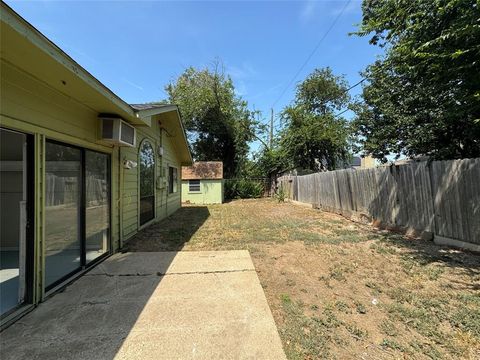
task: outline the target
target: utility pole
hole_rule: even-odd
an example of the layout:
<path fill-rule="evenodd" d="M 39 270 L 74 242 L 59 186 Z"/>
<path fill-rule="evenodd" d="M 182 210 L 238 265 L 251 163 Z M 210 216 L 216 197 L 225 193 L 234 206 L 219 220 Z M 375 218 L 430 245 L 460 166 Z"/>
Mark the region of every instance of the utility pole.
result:
<path fill-rule="evenodd" d="M 269 140 L 270 149 L 272 149 L 273 143 L 273 134 L 274 116 L 274 112 L 273 108 L 271 108 L 271 112 L 270 129 L 270 136 Z"/>

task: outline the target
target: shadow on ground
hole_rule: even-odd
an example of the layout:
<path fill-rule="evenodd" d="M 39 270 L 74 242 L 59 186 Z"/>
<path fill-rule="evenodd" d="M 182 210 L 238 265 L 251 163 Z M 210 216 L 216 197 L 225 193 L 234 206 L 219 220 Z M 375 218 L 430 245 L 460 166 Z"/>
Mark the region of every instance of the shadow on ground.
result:
<path fill-rule="evenodd" d="M 186 243 L 188 243 L 199 228 L 203 225 L 210 215 L 208 207 L 204 206 L 188 206 L 181 208 L 173 214 L 156 224 L 152 225 L 145 229 L 139 232 L 126 243 L 122 251 L 126 252 L 145 251 L 143 252 L 168 251 L 178 251 L 182 249 Z"/>
<path fill-rule="evenodd" d="M 115 254 L 41 304 L 33 311 L 2 332 L 0 339 L 0 346 L 2 350 L 2 359 L 100 359 L 104 360 L 130 358 L 123 355 L 126 339 L 135 336 L 144 341 L 143 331 L 157 326 L 161 319 L 153 323 L 141 316 L 156 292 L 161 297 L 160 285 L 165 281 L 165 275 L 177 257 L 178 253 L 208 218 L 209 212 L 207 207 L 184 207 L 162 221 L 141 231 L 127 243 L 121 254 Z M 156 343 L 151 341 L 141 345 L 148 348 Z M 128 347 L 126 352 L 130 353 L 140 350 Z M 151 349 L 151 359 L 159 349 Z M 148 254 L 142 254 L 136 251 L 152 252 Z M 173 251 L 154 254 L 158 251 Z M 132 332 L 134 327 L 141 330 Z M 160 341 L 163 347 L 168 346 Z"/>
<path fill-rule="evenodd" d="M 385 232 L 379 238 L 381 244 L 391 247 L 403 248 L 406 252 L 402 256 L 406 266 L 408 269 L 409 263 L 418 267 L 425 267 L 431 264 L 437 264 L 446 267 L 456 269 L 466 274 L 471 277 L 480 277 L 480 254 L 466 250 L 462 250 L 446 246 L 441 246 L 436 244 L 432 241 L 406 237 L 403 235 L 390 232 Z M 453 280 L 452 286 L 456 286 L 476 291 L 480 290 L 480 283 L 461 283 L 455 284 Z"/>

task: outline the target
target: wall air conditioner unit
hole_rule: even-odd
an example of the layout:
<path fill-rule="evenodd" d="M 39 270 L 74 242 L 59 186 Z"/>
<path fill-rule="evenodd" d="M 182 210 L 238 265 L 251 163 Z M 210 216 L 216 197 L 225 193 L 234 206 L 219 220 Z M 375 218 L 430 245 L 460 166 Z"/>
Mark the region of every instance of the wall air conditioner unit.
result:
<path fill-rule="evenodd" d="M 106 142 L 120 146 L 126 146 L 135 147 L 136 143 L 136 128 L 124 121 L 120 118 L 114 117 L 99 117 L 101 124 L 101 140 Z"/>

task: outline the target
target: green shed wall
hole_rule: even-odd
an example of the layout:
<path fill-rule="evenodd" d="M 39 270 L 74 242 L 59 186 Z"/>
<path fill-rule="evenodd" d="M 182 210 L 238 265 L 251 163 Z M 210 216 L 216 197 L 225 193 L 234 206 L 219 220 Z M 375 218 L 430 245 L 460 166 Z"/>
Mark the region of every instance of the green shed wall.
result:
<path fill-rule="evenodd" d="M 189 180 L 182 180 L 182 202 L 186 203 L 199 204 L 216 204 L 223 203 L 223 179 L 219 179 L 215 180 L 200 180 L 200 192 L 189 192 Z"/>

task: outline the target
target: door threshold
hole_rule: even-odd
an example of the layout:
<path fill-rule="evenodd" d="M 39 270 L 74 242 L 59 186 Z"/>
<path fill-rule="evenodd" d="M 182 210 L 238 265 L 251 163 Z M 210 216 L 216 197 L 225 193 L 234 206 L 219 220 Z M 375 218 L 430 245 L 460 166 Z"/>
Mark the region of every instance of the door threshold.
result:
<path fill-rule="evenodd" d="M 80 270 L 62 282 L 45 292 L 45 294 L 41 302 L 43 302 L 58 292 L 62 290 L 76 280 L 97 266 L 112 255 L 111 253 L 107 253 L 94 261 L 91 265 L 85 268 Z"/>
<path fill-rule="evenodd" d="M 0 332 L 2 331 L 11 325 L 25 315 L 31 311 L 36 307 L 34 304 L 24 304 L 22 305 L 21 305 L 15 310 L 0 320 Z"/>

